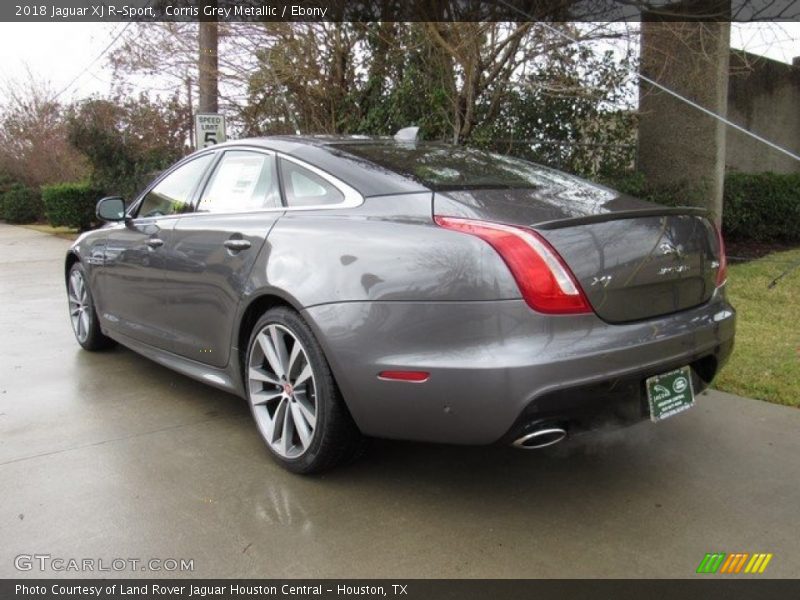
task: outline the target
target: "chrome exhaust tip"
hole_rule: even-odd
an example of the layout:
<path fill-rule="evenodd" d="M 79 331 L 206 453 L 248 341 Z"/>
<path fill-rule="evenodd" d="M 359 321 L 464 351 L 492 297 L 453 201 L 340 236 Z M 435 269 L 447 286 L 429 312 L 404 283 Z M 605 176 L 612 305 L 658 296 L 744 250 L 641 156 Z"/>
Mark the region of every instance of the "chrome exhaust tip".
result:
<path fill-rule="evenodd" d="M 557 426 L 551 426 L 536 430 L 521 437 L 514 441 L 512 445 L 517 448 L 525 450 L 543 448 L 554 445 L 562 441 L 566 438 L 567 434 L 566 430 Z"/>

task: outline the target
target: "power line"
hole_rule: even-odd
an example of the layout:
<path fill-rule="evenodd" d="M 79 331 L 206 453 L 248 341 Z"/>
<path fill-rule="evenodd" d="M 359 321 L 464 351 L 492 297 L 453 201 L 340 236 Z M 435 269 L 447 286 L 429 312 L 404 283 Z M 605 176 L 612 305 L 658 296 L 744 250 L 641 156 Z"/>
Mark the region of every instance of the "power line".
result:
<path fill-rule="evenodd" d="M 63 88 L 55 95 L 56 100 L 65 92 L 99 60 L 110 50 L 134 21 L 128 21 L 103 50 L 88 64 Z M 151 4 L 152 0 L 148 0 L 145 7 Z"/>
<path fill-rule="evenodd" d="M 58 98 L 65 92 L 99 60 L 108 52 L 132 23 L 134 21 L 129 21 L 117 34 L 105 48 L 89 63 L 64 87 L 54 97 Z"/>
<path fill-rule="evenodd" d="M 625 68 L 643 81 L 700 111 L 716 119 L 738 131 L 800 162 L 800 156 L 757 134 L 739 125 L 682 95 L 668 87 L 639 72 L 626 65 Z M 572 43 L 579 44 L 579 41 L 546 22 L 536 22 L 542 26 Z M 498 2 L 527 18 L 532 19 L 532 15 L 508 3 L 504 0 Z"/>

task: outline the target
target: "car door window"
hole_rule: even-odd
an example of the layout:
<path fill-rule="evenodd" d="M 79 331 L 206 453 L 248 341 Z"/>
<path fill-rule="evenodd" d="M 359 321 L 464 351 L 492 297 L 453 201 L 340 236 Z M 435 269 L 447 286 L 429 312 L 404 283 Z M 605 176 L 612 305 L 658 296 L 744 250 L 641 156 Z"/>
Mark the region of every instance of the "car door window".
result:
<path fill-rule="evenodd" d="M 191 211 L 192 194 L 213 158 L 213 154 L 209 153 L 194 159 L 182 165 L 170 173 L 147 193 L 138 207 L 137 218 L 152 217 L 179 214 Z"/>
<path fill-rule="evenodd" d="M 330 182 L 308 169 L 289 161 L 280 159 L 281 176 L 288 207 L 300 207 L 334 205 L 344 202 L 344 194 Z"/>
<path fill-rule="evenodd" d="M 205 189 L 198 206 L 198 212 L 239 212 L 281 207 L 275 169 L 275 160 L 273 155 L 247 151 L 229 151 L 224 154 Z"/>

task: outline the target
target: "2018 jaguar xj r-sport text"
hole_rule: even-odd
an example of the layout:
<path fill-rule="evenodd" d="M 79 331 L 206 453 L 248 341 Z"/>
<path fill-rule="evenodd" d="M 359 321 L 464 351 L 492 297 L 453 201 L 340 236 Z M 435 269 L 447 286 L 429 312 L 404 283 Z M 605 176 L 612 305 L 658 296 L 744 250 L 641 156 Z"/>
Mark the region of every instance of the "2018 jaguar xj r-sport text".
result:
<path fill-rule="evenodd" d="M 67 252 L 65 270 L 70 316 L 77 341 L 89 351 L 117 342 L 177 371 L 247 399 L 259 431 L 274 459 L 293 472 L 319 472 L 353 456 L 366 436 L 465 444 L 507 443 L 530 449 L 556 443 L 571 431 L 589 430 L 609 421 L 661 420 L 692 406 L 695 394 L 707 387 L 733 349 L 735 312 L 725 299 L 726 260 L 720 232 L 701 210 L 656 206 L 553 170 L 512 158 L 448 145 L 372 138 L 273 137 L 230 142 L 194 153 L 165 172 L 128 205 L 115 196 L 99 201 L 97 214 L 107 225 L 82 235 Z"/>

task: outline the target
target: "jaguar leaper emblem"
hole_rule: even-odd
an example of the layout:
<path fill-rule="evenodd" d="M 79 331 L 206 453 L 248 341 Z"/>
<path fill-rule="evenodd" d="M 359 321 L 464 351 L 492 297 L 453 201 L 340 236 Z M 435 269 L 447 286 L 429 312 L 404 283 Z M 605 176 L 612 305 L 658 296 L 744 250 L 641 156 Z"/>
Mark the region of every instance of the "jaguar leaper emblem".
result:
<path fill-rule="evenodd" d="M 659 248 L 663 255 L 671 255 L 677 260 L 683 259 L 684 255 L 680 247 L 673 244 L 667 241 L 660 243 Z"/>

